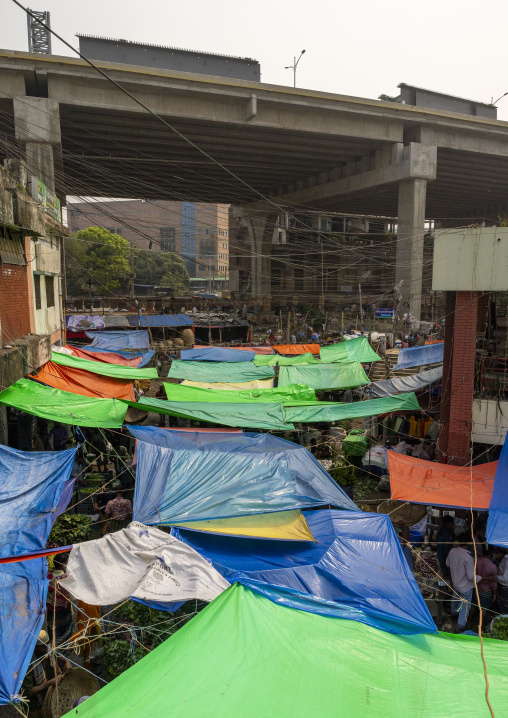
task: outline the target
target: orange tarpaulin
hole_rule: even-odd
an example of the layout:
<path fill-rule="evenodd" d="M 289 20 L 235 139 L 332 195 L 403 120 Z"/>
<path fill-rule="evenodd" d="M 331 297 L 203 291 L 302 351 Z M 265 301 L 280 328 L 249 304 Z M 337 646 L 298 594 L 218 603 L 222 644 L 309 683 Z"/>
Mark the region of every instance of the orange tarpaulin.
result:
<path fill-rule="evenodd" d="M 298 355 L 308 353 L 315 355 L 319 355 L 321 347 L 317 344 L 291 344 L 289 345 L 274 345 L 273 348 L 275 350 L 279 353 L 283 355 Z"/>
<path fill-rule="evenodd" d="M 71 350 L 73 355 L 84 359 L 98 361 L 104 363 L 110 363 L 137 368 L 142 360 L 142 357 L 139 357 L 130 359 L 126 358 L 119 354 L 112 352 L 91 352 L 84 349 L 80 349 L 75 347 L 66 346 L 63 348 Z"/>
<path fill-rule="evenodd" d="M 461 467 L 437 463 L 399 454 L 389 449 L 387 453 L 391 492 L 391 498 L 416 503 L 465 508 L 471 508 L 471 476 L 472 480 L 473 508 L 481 510 L 489 508 L 497 465 L 497 461 L 471 467 Z"/>
<path fill-rule="evenodd" d="M 107 377 L 89 372 L 85 370 L 66 367 L 50 362 L 46 362 L 37 374 L 30 375 L 34 379 L 55 388 L 87 397 L 124 399 L 130 401 L 135 401 L 135 398 L 132 381 Z"/>

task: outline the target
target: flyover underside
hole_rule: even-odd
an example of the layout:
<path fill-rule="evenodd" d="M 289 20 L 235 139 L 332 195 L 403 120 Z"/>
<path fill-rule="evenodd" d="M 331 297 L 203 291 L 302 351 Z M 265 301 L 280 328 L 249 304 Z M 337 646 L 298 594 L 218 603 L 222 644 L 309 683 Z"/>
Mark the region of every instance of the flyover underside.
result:
<path fill-rule="evenodd" d="M 166 118 L 179 132 L 239 178 L 233 177 L 156 119 L 147 114 L 81 108 L 60 103 L 60 114 L 64 171 L 68 194 L 156 199 L 179 199 L 240 204 L 259 199 L 259 194 L 272 197 L 274 203 L 287 186 L 302 184 L 325 173 L 365 157 L 373 156 L 384 145 L 377 141 L 250 126 Z M 506 208 L 508 193 L 508 158 L 491 155 L 438 148 L 436 180 L 428 183 L 426 213 L 428 219 L 452 218 L 465 221 L 487 211 L 497 213 Z M 338 212 L 397 216 L 398 186 L 394 184 L 307 203 L 303 206 L 333 210 Z M 0 100 L 0 135 L 14 140 L 12 100 Z"/>

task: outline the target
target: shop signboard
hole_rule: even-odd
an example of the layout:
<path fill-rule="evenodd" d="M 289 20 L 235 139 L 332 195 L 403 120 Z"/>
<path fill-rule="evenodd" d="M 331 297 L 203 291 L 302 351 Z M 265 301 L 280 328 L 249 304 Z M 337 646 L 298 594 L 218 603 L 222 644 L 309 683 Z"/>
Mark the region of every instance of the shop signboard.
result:
<path fill-rule="evenodd" d="M 393 317 L 393 309 L 391 308 L 376 308 L 375 311 L 375 317 L 378 318 L 387 318 L 392 319 Z"/>
<path fill-rule="evenodd" d="M 61 222 L 62 218 L 60 201 L 56 195 L 56 194 L 47 189 L 46 185 L 36 177 L 32 176 L 31 186 L 32 188 L 32 197 L 43 205 L 47 214 L 57 221 Z"/>

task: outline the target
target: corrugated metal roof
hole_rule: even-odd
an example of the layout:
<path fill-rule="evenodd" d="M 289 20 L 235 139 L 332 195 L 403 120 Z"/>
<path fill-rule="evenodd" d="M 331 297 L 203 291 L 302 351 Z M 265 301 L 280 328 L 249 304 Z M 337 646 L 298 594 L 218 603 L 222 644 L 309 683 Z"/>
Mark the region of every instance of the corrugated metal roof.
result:
<path fill-rule="evenodd" d="M 11 239 L 0 236 L 0 259 L 3 264 L 8 264 L 24 266 L 26 263 L 24 248 L 21 238 L 17 237 Z"/>

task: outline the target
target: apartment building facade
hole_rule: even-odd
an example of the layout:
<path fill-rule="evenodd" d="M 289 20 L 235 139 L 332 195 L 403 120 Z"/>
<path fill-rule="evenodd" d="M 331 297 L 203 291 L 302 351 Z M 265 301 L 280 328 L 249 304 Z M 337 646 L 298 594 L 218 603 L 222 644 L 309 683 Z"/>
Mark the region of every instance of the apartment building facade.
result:
<path fill-rule="evenodd" d="M 68 223 L 70 232 L 74 234 L 80 230 L 95 226 L 117 233 L 141 249 L 149 251 L 174 252 L 183 259 L 191 278 L 227 278 L 229 273 L 229 205 L 175 201 L 143 200 L 137 199 L 123 201 L 111 200 L 68 202 Z"/>

